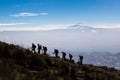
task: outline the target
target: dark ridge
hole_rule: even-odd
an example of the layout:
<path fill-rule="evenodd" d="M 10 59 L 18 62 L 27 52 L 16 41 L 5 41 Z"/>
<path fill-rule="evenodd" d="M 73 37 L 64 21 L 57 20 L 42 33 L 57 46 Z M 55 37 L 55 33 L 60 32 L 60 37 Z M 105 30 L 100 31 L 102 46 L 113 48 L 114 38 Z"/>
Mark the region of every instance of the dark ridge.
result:
<path fill-rule="evenodd" d="M 58 57 L 57 54 L 56 55 L 55 57 L 49 56 L 49 55 L 47 52 L 46 54 L 42 53 L 38 54 L 37 52 L 33 52 L 28 49 L 25 49 L 21 47 L 18 45 L 8 44 L 4 42 L 0 42 L 0 80 L 120 80 L 120 71 L 113 68 L 109 68 L 106 66 L 95 66 L 91 64 L 85 64 L 79 63 L 81 64 L 74 63 L 71 56 L 71 60 L 66 59 Z M 55 49 L 55 53 L 57 53 L 59 52 Z"/>

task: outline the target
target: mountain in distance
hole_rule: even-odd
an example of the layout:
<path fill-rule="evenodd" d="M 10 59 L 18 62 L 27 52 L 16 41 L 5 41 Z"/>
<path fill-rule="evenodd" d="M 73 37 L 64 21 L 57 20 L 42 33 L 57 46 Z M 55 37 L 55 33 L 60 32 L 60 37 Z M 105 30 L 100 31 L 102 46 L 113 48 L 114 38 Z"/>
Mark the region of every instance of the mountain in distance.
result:
<path fill-rule="evenodd" d="M 69 26 L 68 30 L 69 29 L 77 29 L 83 31 L 88 31 L 97 30 L 97 28 L 94 28 L 90 26 L 82 26 L 78 24 L 72 26 Z M 99 27 L 98 29 L 100 29 Z"/>
<path fill-rule="evenodd" d="M 52 31 L 69 31 L 67 32 L 72 31 L 77 31 L 82 32 L 86 33 L 84 32 L 88 33 L 90 32 L 93 33 L 97 33 L 95 32 L 102 33 L 112 33 L 110 32 L 115 33 L 120 33 L 120 28 L 116 28 L 116 25 L 115 28 L 97 28 L 94 26 L 87 26 L 79 24 L 75 24 L 75 25 L 68 26 L 65 28 L 59 29 L 49 30 Z M 64 27 L 64 26 L 63 25 L 63 27 Z"/>
<path fill-rule="evenodd" d="M 75 31 L 86 32 L 96 32 L 98 30 L 102 30 L 102 28 L 96 28 L 89 26 L 85 26 L 78 24 L 74 24 L 76 25 L 67 26 L 66 28 L 60 29 L 55 29 L 51 31 L 60 31 L 58 30 L 63 31 L 65 30 L 66 31 L 73 31 L 71 30 Z"/>

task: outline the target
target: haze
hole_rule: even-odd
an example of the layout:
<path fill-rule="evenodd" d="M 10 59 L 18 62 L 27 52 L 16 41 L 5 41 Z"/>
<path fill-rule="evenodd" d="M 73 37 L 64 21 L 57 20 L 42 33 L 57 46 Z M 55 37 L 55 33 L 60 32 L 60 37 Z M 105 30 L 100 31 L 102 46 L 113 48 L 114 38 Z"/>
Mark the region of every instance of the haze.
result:
<path fill-rule="evenodd" d="M 80 29 L 63 29 L 57 30 L 39 31 L 6 31 L 0 32 L 0 40 L 4 41 L 9 43 L 18 44 L 24 47 L 29 48 L 31 47 L 31 43 L 35 43 L 35 44 L 39 43 L 48 47 L 49 49 L 49 51 L 51 51 L 56 48 L 62 51 L 79 52 L 88 52 L 86 53 L 95 52 L 109 52 L 116 53 L 120 51 L 120 36 L 119 38 L 120 30 L 118 29 L 94 29 L 94 31 L 91 29 L 87 30 L 85 29 L 81 29 L 81 26 Z M 85 28 L 87 28 L 86 26 Z"/>

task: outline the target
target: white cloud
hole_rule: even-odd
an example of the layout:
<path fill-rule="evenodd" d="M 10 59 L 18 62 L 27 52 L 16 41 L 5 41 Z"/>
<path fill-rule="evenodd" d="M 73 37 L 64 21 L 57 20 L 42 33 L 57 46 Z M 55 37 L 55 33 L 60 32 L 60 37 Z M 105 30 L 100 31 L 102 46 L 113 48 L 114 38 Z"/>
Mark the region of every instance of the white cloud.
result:
<path fill-rule="evenodd" d="M 11 15 L 9 16 L 16 17 L 27 17 L 38 16 L 43 15 L 47 15 L 49 13 L 38 13 L 40 14 L 36 13 L 30 13 L 22 12 L 24 13 L 20 13 Z"/>
<path fill-rule="evenodd" d="M 0 27 L 7 26 L 12 26 L 23 25 L 27 23 L 25 23 L 0 23 Z"/>
<path fill-rule="evenodd" d="M 17 13 L 19 14 L 14 14 L 9 16 L 16 17 L 21 17 L 34 16 L 38 16 L 40 14 L 32 13 Z"/>
<path fill-rule="evenodd" d="M 94 25 L 90 25 L 88 26 L 93 26 L 95 28 L 120 28 L 120 24 L 92 24 Z"/>
<path fill-rule="evenodd" d="M 66 29 L 75 29 L 70 27 L 76 25 L 74 24 L 65 24 L 51 25 L 36 26 L 31 27 L 27 26 L 29 27 L 26 26 L 22 27 L 19 26 L 18 28 L 18 25 L 23 25 L 27 23 L 11 23 L 7 24 L 0 24 L 0 31 L 40 31 L 51 30 Z M 106 28 L 117 28 L 115 27 L 120 28 L 120 26 L 118 25 L 110 25 L 106 26 L 105 24 L 105 26 L 101 25 L 89 25 L 80 24 L 80 26 L 77 26 L 81 28 L 77 28 L 81 30 L 81 32 L 85 32 L 86 28 L 89 28 L 89 26 L 93 29 L 90 29 L 90 31 L 94 33 L 98 31 L 95 30 L 98 28 L 108 29 Z M 80 27 L 83 27 L 81 26 L 85 27 L 85 29 Z M 12 27 L 9 27 L 10 26 Z"/>
<path fill-rule="evenodd" d="M 0 31 L 39 31 L 52 30 L 62 29 L 66 29 L 71 25 L 43 25 L 45 26 L 41 26 L 35 27 L 36 26 L 32 27 L 16 27 L 18 26 L 10 27 L 0 27 Z"/>

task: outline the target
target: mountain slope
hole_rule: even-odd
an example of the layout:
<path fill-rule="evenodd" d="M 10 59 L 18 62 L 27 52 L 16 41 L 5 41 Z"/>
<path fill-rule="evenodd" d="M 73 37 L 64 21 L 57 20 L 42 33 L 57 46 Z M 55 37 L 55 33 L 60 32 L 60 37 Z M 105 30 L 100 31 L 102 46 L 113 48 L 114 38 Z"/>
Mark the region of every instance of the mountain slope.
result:
<path fill-rule="evenodd" d="M 77 65 L 79 64 L 69 62 L 68 60 L 66 61 L 63 60 L 59 58 L 52 57 L 47 54 L 48 55 L 40 54 L 35 54 L 31 52 L 32 51 L 20 47 L 12 44 L 8 44 L 1 42 L 0 43 L 0 80 L 120 80 L 120 71 L 113 69 L 115 68 L 111 68 L 96 66 L 86 64 L 82 65 Z"/>

